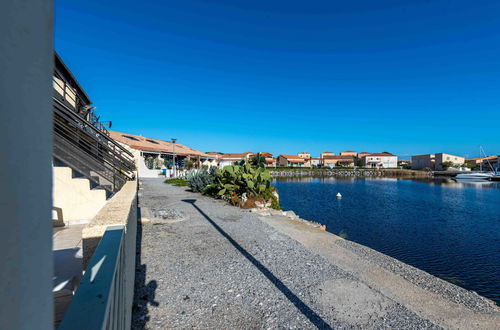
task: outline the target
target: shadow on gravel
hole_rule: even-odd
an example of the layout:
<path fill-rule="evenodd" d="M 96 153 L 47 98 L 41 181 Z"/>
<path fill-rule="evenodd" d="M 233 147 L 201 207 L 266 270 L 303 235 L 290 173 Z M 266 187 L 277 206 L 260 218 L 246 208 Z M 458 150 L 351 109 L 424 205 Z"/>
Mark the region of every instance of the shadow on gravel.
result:
<path fill-rule="evenodd" d="M 152 280 L 146 285 L 146 278 L 147 264 L 141 264 L 142 229 L 142 225 L 141 221 L 137 221 L 136 256 L 135 281 L 133 306 L 132 313 L 132 322 L 131 329 L 144 329 L 150 318 L 149 315 L 148 305 L 156 307 L 160 305 L 155 299 L 157 284 L 156 280 Z M 141 219 L 140 207 L 137 208 L 138 216 L 137 214 L 138 219 Z"/>
<path fill-rule="evenodd" d="M 195 204 L 196 200 L 194 199 L 187 199 L 182 201 L 190 204 L 207 219 L 208 222 L 223 236 L 247 259 L 265 276 L 267 277 L 269 281 L 287 297 L 290 302 L 318 328 L 321 329 L 332 329 L 329 324 L 325 321 L 298 297 L 279 279 L 268 269 L 239 244 Z"/>

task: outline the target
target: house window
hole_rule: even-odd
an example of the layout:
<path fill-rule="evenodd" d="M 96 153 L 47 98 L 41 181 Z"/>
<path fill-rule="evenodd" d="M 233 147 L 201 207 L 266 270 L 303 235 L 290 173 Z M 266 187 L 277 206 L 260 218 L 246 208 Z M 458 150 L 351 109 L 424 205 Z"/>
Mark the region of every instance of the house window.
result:
<path fill-rule="evenodd" d="M 148 139 L 145 141 L 147 141 L 154 144 L 159 144 L 159 143 L 153 140 Z"/>

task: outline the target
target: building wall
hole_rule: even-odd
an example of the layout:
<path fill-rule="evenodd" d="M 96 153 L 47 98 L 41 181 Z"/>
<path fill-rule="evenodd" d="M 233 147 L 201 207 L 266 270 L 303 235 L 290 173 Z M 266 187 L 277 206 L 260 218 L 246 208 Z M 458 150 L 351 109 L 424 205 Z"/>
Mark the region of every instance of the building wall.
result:
<path fill-rule="evenodd" d="M 431 170 L 435 170 L 435 155 L 433 154 L 426 154 L 424 155 L 420 155 L 412 156 L 411 164 L 411 168 L 415 170 L 420 170 L 426 168 L 430 168 Z"/>
<path fill-rule="evenodd" d="M 333 156 L 336 154 L 332 152 L 324 152 L 320 154 L 320 158 L 323 159 L 325 155 L 326 156 Z"/>
<path fill-rule="evenodd" d="M 339 153 L 341 154 L 339 155 L 346 156 L 357 156 L 357 153 L 352 151 L 344 151 Z"/>
<path fill-rule="evenodd" d="M 298 155 L 298 157 L 305 159 L 310 159 L 311 157 L 309 153 L 304 152 L 296 154 Z"/>
<path fill-rule="evenodd" d="M 370 165 L 372 163 L 376 163 L 380 164 L 376 168 L 397 168 L 397 156 L 367 156 L 363 159 L 365 159 L 365 165 L 368 167 L 376 167 Z"/>
<path fill-rule="evenodd" d="M 287 167 L 288 165 L 288 160 L 284 157 L 280 155 L 278 158 L 278 166 L 283 167 Z"/>
<path fill-rule="evenodd" d="M 0 196 L 2 214 L 0 248 L 0 295 L 2 299 L 0 310 L 0 329 L 53 329 L 53 306 L 52 287 L 53 281 L 52 226 L 51 216 L 52 150 L 53 139 L 52 132 L 52 97 L 53 93 L 52 80 L 54 59 L 53 44 L 53 0 L 33 0 L 31 1 L 0 1 L 0 88 L 0 96 L 2 103 L 0 113 L 0 150 L 2 150 Z"/>
<path fill-rule="evenodd" d="M 460 165 L 464 164 L 466 158 L 462 157 L 443 153 L 437 153 L 439 154 L 435 154 L 435 169 L 439 171 L 444 170 L 442 166 L 443 161 L 444 162 L 451 161 L 453 164 Z"/>

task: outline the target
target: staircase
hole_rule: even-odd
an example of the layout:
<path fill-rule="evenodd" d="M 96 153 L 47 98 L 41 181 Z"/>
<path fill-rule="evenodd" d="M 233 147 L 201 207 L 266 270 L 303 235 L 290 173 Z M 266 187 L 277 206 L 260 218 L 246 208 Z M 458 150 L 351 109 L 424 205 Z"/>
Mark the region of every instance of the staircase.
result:
<path fill-rule="evenodd" d="M 104 205 L 110 194 L 104 189 L 96 185 L 93 181 L 81 176 L 68 166 L 62 166 L 59 162 L 58 166 L 53 166 L 53 222 L 55 226 L 60 226 L 71 223 L 75 224 L 80 223 L 84 223 L 90 221 Z"/>

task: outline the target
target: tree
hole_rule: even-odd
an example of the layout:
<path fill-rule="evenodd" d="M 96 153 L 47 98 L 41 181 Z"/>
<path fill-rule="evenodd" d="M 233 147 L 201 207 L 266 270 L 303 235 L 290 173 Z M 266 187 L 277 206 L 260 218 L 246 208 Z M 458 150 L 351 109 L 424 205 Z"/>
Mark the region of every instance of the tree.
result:
<path fill-rule="evenodd" d="M 471 169 L 475 169 L 479 168 L 478 164 L 474 161 L 466 161 L 464 165 L 466 167 Z"/>
<path fill-rule="evenodd" d="M 266 163 L 266 160 L 264 156 L 263 156 L 259 153 L 258 153 L 254 155 L 251 160 L 252 165 L 257 168 L 258 167 L 265 167 Z"/>
<path fill-rule="evenodd" d="M 444 161 L 446 162 L 441 163 L 442 168 L 445 170 L 449 169 L 447 168 L 455 167 L 455 164 L 453 162 L 449 161 Z"/>

